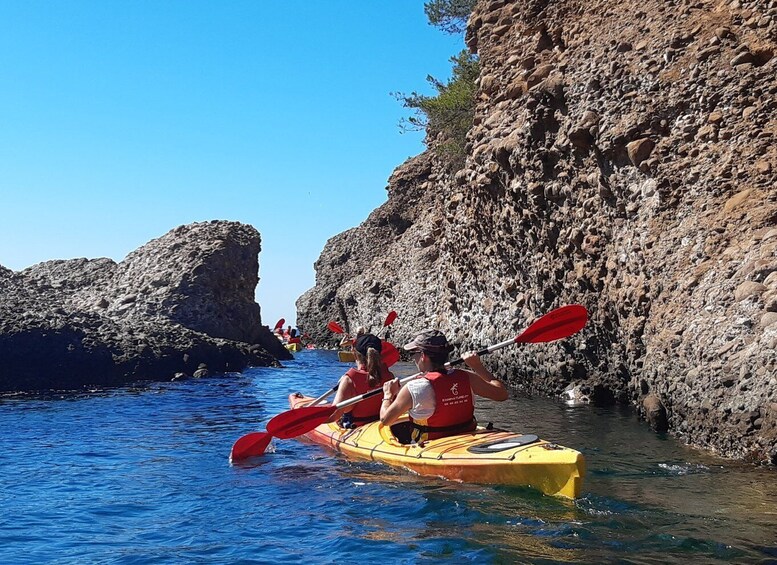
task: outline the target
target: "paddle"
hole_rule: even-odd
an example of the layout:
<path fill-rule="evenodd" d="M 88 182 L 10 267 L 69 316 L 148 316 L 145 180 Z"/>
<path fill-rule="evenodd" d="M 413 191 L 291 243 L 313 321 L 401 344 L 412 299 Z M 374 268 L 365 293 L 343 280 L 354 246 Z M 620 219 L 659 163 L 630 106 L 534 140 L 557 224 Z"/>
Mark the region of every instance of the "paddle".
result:
<path fill-rule="evenodd" d="M 339 334 L 344 334 L 345 332 L 341 325 L 335 321 L 331 321 L 327 323 L 327 328 L 334 333 Z M 397 317 L 397 313 L 392 310 L 388 314 L 383 324 L 382 332 L 395 321 Z"/>
<path fill-rule="evenodd" d="M 379 336 L 386 331 L 387 328 L 395 321 L 397 317 L 397 313 L 392 310 L 387 316 L 381 329 L 378 333 Z"/>
<path fill-rule="evenodd" d="M 588 317 L 586 309 L 579 305 L 568 305 L 552 311 L 533 323 L 523 332 L 514 338 L 491 346 L 476 353 L 481 356 L 516 343 L 538 343 L 554 341 L 574 334 L 584 327 Z M 285 412 L 275 416 L 267 424 L 268 433 L 281 439 L 293 438 L 303 434 L 328 421 L 335 412 L 381 393 L 384 390 L 380 387 L 332 406 L 316 406 L 310 405 Z M 422 372 L 400 379 L 400 385 L 423 375 Z M 446 366 L 453 366 L 462 363 L 463 359 L 459 358 L 446 364 Z"/>
<path fill-rule="evenodd" d="M 393 344 L 383 340 L 382 343 L 383 345 L 381 353 L 382 359 L 388 368 L 399 361 L 400 356 L 399 352 Z M 345 334 L 344 329 L 335 321 L 331 321 L 327 323 L 327 328 L 334 333 L 339 334 Z M 393 310 L 389 312 L 384 323 L 384 329 L 393 323 L 397 317 L 397 313 Z M 337 385 L 313 403 L 314 404 L 336 391 Z"/>
<path fill-rule="evenodd" d="M 386 366 L 390 367 L 399 361 L 400 357 L 400 353 L 398 349 L 391 343 L 382 339 L 381 343 L 382 343 L 381 357 Z"/>
<path fill-rule="evenodd" d="M 284 318 L 280 318 L 282 319 L 279 319 L 275 326 L 273 331 L 277 330 L 282 328 L 285 323 L 285 319 Z"/>
<path fill-rule="evenodd" d="M 382 341 L 381 357 L 386 366 L 390 367 L 399 361 L 400 357 L 400 352 L 394 345 L 387 341 Z M 333 387 L 309 404 L 307 406 L 313 406 L 318 404 L 329 396 L 337 391 L 339 382 Z M 394 312 L 394 319 L 396 318 L 396 314 Z"/>
<path fill-rule="evenodd" d="M 327 421 L 335 411 L 382 392 L 382 387 L 333 406 L 308 406 L 288 411 L 277 415 L 268 422 L 268 432 L 252 432 L 238 439 L 232 447 L 230 459 L 234 461 L 263 454 L 273 436 L 286 439 L 301 435 Z M 583 328 L 587 320 L 587 311 L 581 305 L 569 305 L 557 309 L 543 316 L 515 338 L 492 346 L 478 352 L 478 356 L 487 354 L 514 343 L 537 343 L 554 341 L 574 334 Z M 400 385 L 420 376 L 423 372 L 401 379 Z M 458 359 L 447 364 L 449 366 L 461 363 L 463 359 Z"/>
<path fill-rule="evenodd" d="M 256 456 L 263 454 L 270 442 L 273 436 L 265 432 L 253 432 L 240 437 L 233 445 L 230 455 L 230 460 L 235 461 L 245 459 L 249 457 Z"/>
<path fill-rule="evenodd" d="M 400 360 L 400 352 L 394 345 L 386 341 L 382 341 L 382 346 L 381 357 L 386 366 L 390 367 Z M 339 382 L 326 392 L 307 405 L 310 406 L 314 406 L 320 403 L 330 395 L 336 392 L 339 384 Z"/>

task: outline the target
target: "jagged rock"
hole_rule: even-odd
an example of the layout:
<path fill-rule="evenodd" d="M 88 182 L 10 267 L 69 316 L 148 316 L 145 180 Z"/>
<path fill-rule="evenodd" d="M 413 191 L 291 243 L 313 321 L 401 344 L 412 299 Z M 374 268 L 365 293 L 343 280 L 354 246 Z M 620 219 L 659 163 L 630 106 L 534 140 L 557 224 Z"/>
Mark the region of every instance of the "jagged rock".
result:
<path fill-rule="evenodd" d="M 477 99 L 465 167 L 451 174 L 434 152 L 438 140 L 428 140 L 430 150 L 400 166 L 389 181 L 387 202 L 358 227 L 330 239 L 316 265 L 316 286 L 298 300 L 298 320 L 321 342 L 331 338 L 324 329 L 329 318 L 377 328 L 389 309 L 400 313 L 391 330 L 397 342 L 428 326 L 443 328 L 464 349 L 503 340 L 552 308 L 569 302 L 588 306 L 592 320 L 581 334 L 559 343 L 504 350 L 487 359 L 492 369 L 512 385 L 556 397 L 574 382 L 595 403 L 631 403 L 647 418 L 642 399 L 651 394 L 662 400 L 669 431 L 694 445 L 713 449 L 726 456 L 777 463 L 777 412 L 762 408 L 777 404 L 777 275 L 772 278 L 777 236 L 767 237 L 777 217 L 774 129 L 776 52 L 773 13 L 744 14 L 740 3 L 671 3 L 649 0 L 639 4 L 572 0 L 563 2 L 478 2 L 467 30 L 467 46 L 476 50 L 491 93 Z M 369 292 L 372 282 L 381 282 L 379 292 Z"/>
<path fill-rule="evenodd" d="M 238 371 L 249 365 L 268 366 L 290 355 L 261 323 L 260 310 L 253 297 L 258 278 L 259 233 L 252 227 L 234 222 L 214 221 L 182 226 L 134 251 L 118 264 L 109 259 L 48 261 L 16 273 L 0 267 L 0 392 L 52 389 L 76 389 L 86 386 L 114 386 L 137 380 L 166 380 L 197 372 L 199 364 L 206 364 L 215 372 Z"/>
<path fill-rule="evenodd" d="M 655 143 L 650 139 L 639 139 L 627 144 L 627 150 L 629 158 L 632 164 L 637 167 L 649 157 L 655 146 Z"/>

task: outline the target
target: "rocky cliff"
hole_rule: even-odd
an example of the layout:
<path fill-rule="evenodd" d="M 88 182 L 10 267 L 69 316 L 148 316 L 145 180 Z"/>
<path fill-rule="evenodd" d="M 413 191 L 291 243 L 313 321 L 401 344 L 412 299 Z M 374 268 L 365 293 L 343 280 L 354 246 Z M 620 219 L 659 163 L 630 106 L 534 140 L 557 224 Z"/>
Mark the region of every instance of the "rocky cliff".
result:
<path fill-rule="evenodd" d="M 0 392 L 79 388 L 89 385 L 117 385 L 141 379 L 164 380 L 183 375 L 193 375 L 203 363 L 210 372 L 238 371 L 250 365 L 266 366 L 291 356 L 261 322 L 260 309 L 253 296 L 258 279 L 259 234 L 253 227 L 233 222 L 215 221 L 181 226 L 133 252 L 118 264 L 110 259 L 47 261 L 16 273 L 0 266 Z"/>
<path fill-rule="evenodd" d="M 360 226 L 330 239 L 316 265 L 316 286 L 298 300 L 298 320 L 316 339 L 327 340 L 325 324 L 331 318 L 349 325 L 378 324 L 390 308 L 401 315 L 391 328 L 399 341 L 425 326 L 440 327 L 464 347 L 500 342 L 555 306 L 579 302 L 588 308 L 592 319 L 581 335 L 560 343 L 513 349 L 494 355 L 490 365 L 514 386 L 553 396 L 571 388 L 597 403 L 632 403 L 653 426 L 726 456 L 777 464 L 777 172 L 776 71 L 777 3 L 770 1 L 716 1 L 649 0 L 617 3 L 602 0 L 528 1 L 480 0 L 468 24 L 467 44 L 482 60 L 475 117 L 469 136 L 465 168 L 451 175 L 431 150 L 402 164 L 389 179 L 388 201 Z"/>

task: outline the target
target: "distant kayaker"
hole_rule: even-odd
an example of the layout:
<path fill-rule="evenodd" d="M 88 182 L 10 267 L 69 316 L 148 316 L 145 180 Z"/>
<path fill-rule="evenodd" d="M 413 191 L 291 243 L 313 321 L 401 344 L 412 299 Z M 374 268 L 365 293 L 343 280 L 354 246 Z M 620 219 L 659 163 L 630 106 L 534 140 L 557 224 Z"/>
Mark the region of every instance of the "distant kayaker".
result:
<path fill-rule="evenodd" d="M 300 343 L 301 345 L 301 339 L 297 334 L 297 330 L 295 329 L 290 329 L 289 336 L 287 342 L 288 343 L 290 344 L 295 343 Z"/>
<path fill-rule="evenodd" d="M 390 372 L 381 357 L 382 345 L 381 339 L 371 333 L 362 333 L 354 340 L 353 351 L 356 364 L 356 368 L 351 368 L 340 378 L 334 402 L 336 404 L 380 387 L 385 383 L 394 379 L 394 375 Z M 378 395 L 338 411 L 331 417 L 330 421 L 341 420 L 341 426 L 349 428 L 357 427 L 378 420 L 381 401 L 381 397 Z"/>
<path fill-rule="evenodd" d="M 476 353 L 470 351 L 462 356 L 471 371 L 459 369 L 448 369 L 444 367 L 453 348 L 443 333 L 437 330 L 424 330 L 403 348 L 411 352 L 412 358 L 419 370 L 425 373 L 422 377 L 409 381 L 400 389 L 398 379 L 393 379 L 383 385 L 384 393 L 380 410 L 380 420 L 385 425 L 392 425 L 403 413 L 408 413 L 412 427 L 411 438 L 417 442 L 473 431 L 477 424 L 474 415 L 474 394 L 497 401 L 508 399 L 508 392 L 504 385 L 487 370 Z"/>
<path fill-rule="evenodd" d="M 363 335 L 367 334 L 367 328 L 363 326 L 358 326 L 355 337 L 352 337 L 348 334 L 345 335 L 340 342 L 340 347 L 345 348 L 353 346 L 356 339 Z"/>

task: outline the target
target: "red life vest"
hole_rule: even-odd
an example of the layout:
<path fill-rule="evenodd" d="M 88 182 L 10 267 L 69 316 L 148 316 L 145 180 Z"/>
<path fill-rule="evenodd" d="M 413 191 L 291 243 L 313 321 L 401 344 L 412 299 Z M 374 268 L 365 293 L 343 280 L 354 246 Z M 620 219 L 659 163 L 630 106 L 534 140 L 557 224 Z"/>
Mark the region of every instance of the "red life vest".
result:
<path fill-rule="evenodd" d="M 429 439 L 434 439 L 471 431 L 476 428 L 476 421 L 474 417 L 474 399 L 469 379 L 470 372 L 454 369 L 448 373 L 430 372 L 423 377 L 431 383 L 435 396 L 435 412 L 425 421 L 421 420 L 415 421 L 411 420 L 413 428 L 412 434 L 414 441 L 423 441 Z"/>
<path fill-rule="evenodd" d="M 291 337 L 288 339 L 288 343 L 302 343 L 301 340 L 301 338 L 297 337 Z"/>
<path fill-rule="evenodd" d="M 382 396 L 378 394 L 354 405 L 353 409 L 349 412 L 351 422 L 355 425 L 360 426 L 378 420 L 382 401 Z M 370 376 L 368 372 L 359 370 L 360 369 L 352 368 L 345 373 L 351 380 L 358 396 L 379 387 L 382 387 L 383 383 L 394 378 L 393 374 L 388 369 L 384 369 L 380 383 L 374 386 L 370 386 L 368 380 Z"/>

